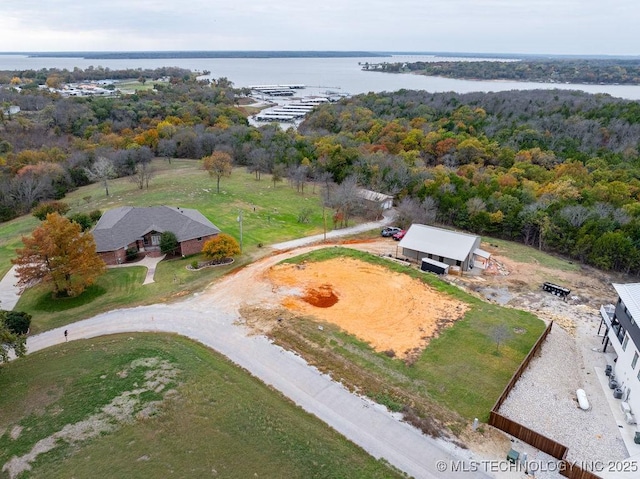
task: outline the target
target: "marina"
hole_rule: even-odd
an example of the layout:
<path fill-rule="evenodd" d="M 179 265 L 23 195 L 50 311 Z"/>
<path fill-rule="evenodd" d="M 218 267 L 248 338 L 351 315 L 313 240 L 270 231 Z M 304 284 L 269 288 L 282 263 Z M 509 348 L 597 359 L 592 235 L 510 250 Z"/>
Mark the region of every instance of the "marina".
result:
<path fill-rule="evenodd" d="M 251 98 L 269 106 L 249 119 L 259 123 L 269 122 L 284 123 L 289 127 L 292 123 L 295 127 L 303 120 L 305 116 L 318 106 L 338 100 L 350 95 L 333 91 L 318 92 L 317 89 L 309 88 L 303 84 L 280 84 L 276 85 L 251 85 Z"/>

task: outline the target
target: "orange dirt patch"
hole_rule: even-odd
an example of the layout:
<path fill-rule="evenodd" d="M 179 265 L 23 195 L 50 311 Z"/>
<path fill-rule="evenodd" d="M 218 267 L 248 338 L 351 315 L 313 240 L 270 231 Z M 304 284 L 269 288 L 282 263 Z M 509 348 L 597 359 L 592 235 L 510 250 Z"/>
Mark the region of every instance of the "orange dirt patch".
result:
<path fill-rule="evenodd" d="M 337 325 L 346 331 L 369 343 L 377 351 L 392 351 L 398 356 L 403 358 L 426 347 L 430 339 L 436 336 L 441 328 L 446 327 L 462 317 L 468 308 L 465 304 L 449 297 L 406 275 L 392 272 L 386 268 L 349 258 L 340 258 L 327 261 L 301 264 L 284 264 L 272 266 L 266 274 L 272 285 L 272 290 L 285 296 L 281 299 L 282 305 L 290 310 L 312 316 Z"/>

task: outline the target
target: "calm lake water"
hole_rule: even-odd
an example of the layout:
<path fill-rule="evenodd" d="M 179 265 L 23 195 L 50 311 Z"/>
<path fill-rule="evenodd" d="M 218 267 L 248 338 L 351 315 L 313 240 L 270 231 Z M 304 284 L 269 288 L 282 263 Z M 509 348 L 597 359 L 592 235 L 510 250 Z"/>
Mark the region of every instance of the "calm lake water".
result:
<path fill-rule="evenodd" d="M 65 68 L 72 71 L 75 67 L 84 69 L 90 66 L 113 69 L 136 68 L 152 69 L 164 66 L 179 67 L 195 71 L 209 70 L 213 78 L 227 77 L 237 87 L 261 84 L 304 84 L 315 90 L 329 90 L 352 94 L 372 92 L 395 91 L 402 89 L 423 90 L 431 92 L 455 91 L 459 93 L 538 89 L 557 89 L 580 90 L 591 93 L 607 93 L 616 97 L 640 101 L 640 86 L 613 85 L 546 84 L 540 83 L 504 81 L 471 81 L 407 74 L 394 74 L 362 71 L 359 63 L 434 61 L 447 58 L 418 55 L 401 55 L 390 57 L 323 58 L 213 59 L 170 59 L 94 60 L 79 58 L 31 58 L 24 55 L 14 55 L 0 54 L 0 70 L 19 70 L 49 68 Z"/>

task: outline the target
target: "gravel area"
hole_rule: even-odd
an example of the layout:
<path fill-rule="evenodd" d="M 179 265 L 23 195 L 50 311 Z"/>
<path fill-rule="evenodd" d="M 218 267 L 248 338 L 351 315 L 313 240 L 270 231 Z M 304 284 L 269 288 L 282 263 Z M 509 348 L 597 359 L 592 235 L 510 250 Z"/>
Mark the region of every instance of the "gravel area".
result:
<path fill-rule="evenodd" d="M 585 350 L 583 343 L 579 349 L 575 338 L 560 327 L 554 325 L 538 356 L 533 360 L 500 409 L 500 413 L 567 446 L 569 450 L 567 457 L 568 461 L 621 460 L 627 458 L 627 452 L 619 432 L 617 424 L 600 385 L 593 366 L 599 362 L 606 365 L 606 359 L 601 352 L 593 351 L 600 342 L 594 334 L 590 339 L 595 348 Z M 576 391 L 579 387 L 586 391 L 591 407 L 590 411 L 583 411 L 577 406 Z"/>

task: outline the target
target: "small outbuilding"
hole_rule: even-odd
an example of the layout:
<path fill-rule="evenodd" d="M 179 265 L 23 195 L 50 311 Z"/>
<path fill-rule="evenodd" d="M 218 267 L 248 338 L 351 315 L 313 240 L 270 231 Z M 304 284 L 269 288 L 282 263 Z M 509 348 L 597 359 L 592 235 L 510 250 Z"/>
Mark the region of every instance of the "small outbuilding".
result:
<path fill-rule="evenodd" d="M 370 190 L 361 188 L 357 190 L 358 197 L 366 203 L 370 205 L 378 207 L 380 210 L 384 210 L 389 209 L 393 207 L 393 196 Z"/>
<path fill-rule="evenodd" d="M 467 271 L 475 266 L 475 262 L 480 258 L 483 266 L 487 264 L 490 254 L 479 248 L 481 240 L 480 236 L 419 224 L 412 224 L 398 245 L 402 250 L 402 255 L 417 262 L 427 259 L 442 264 L 459 267 L 461 271 Z"/>

